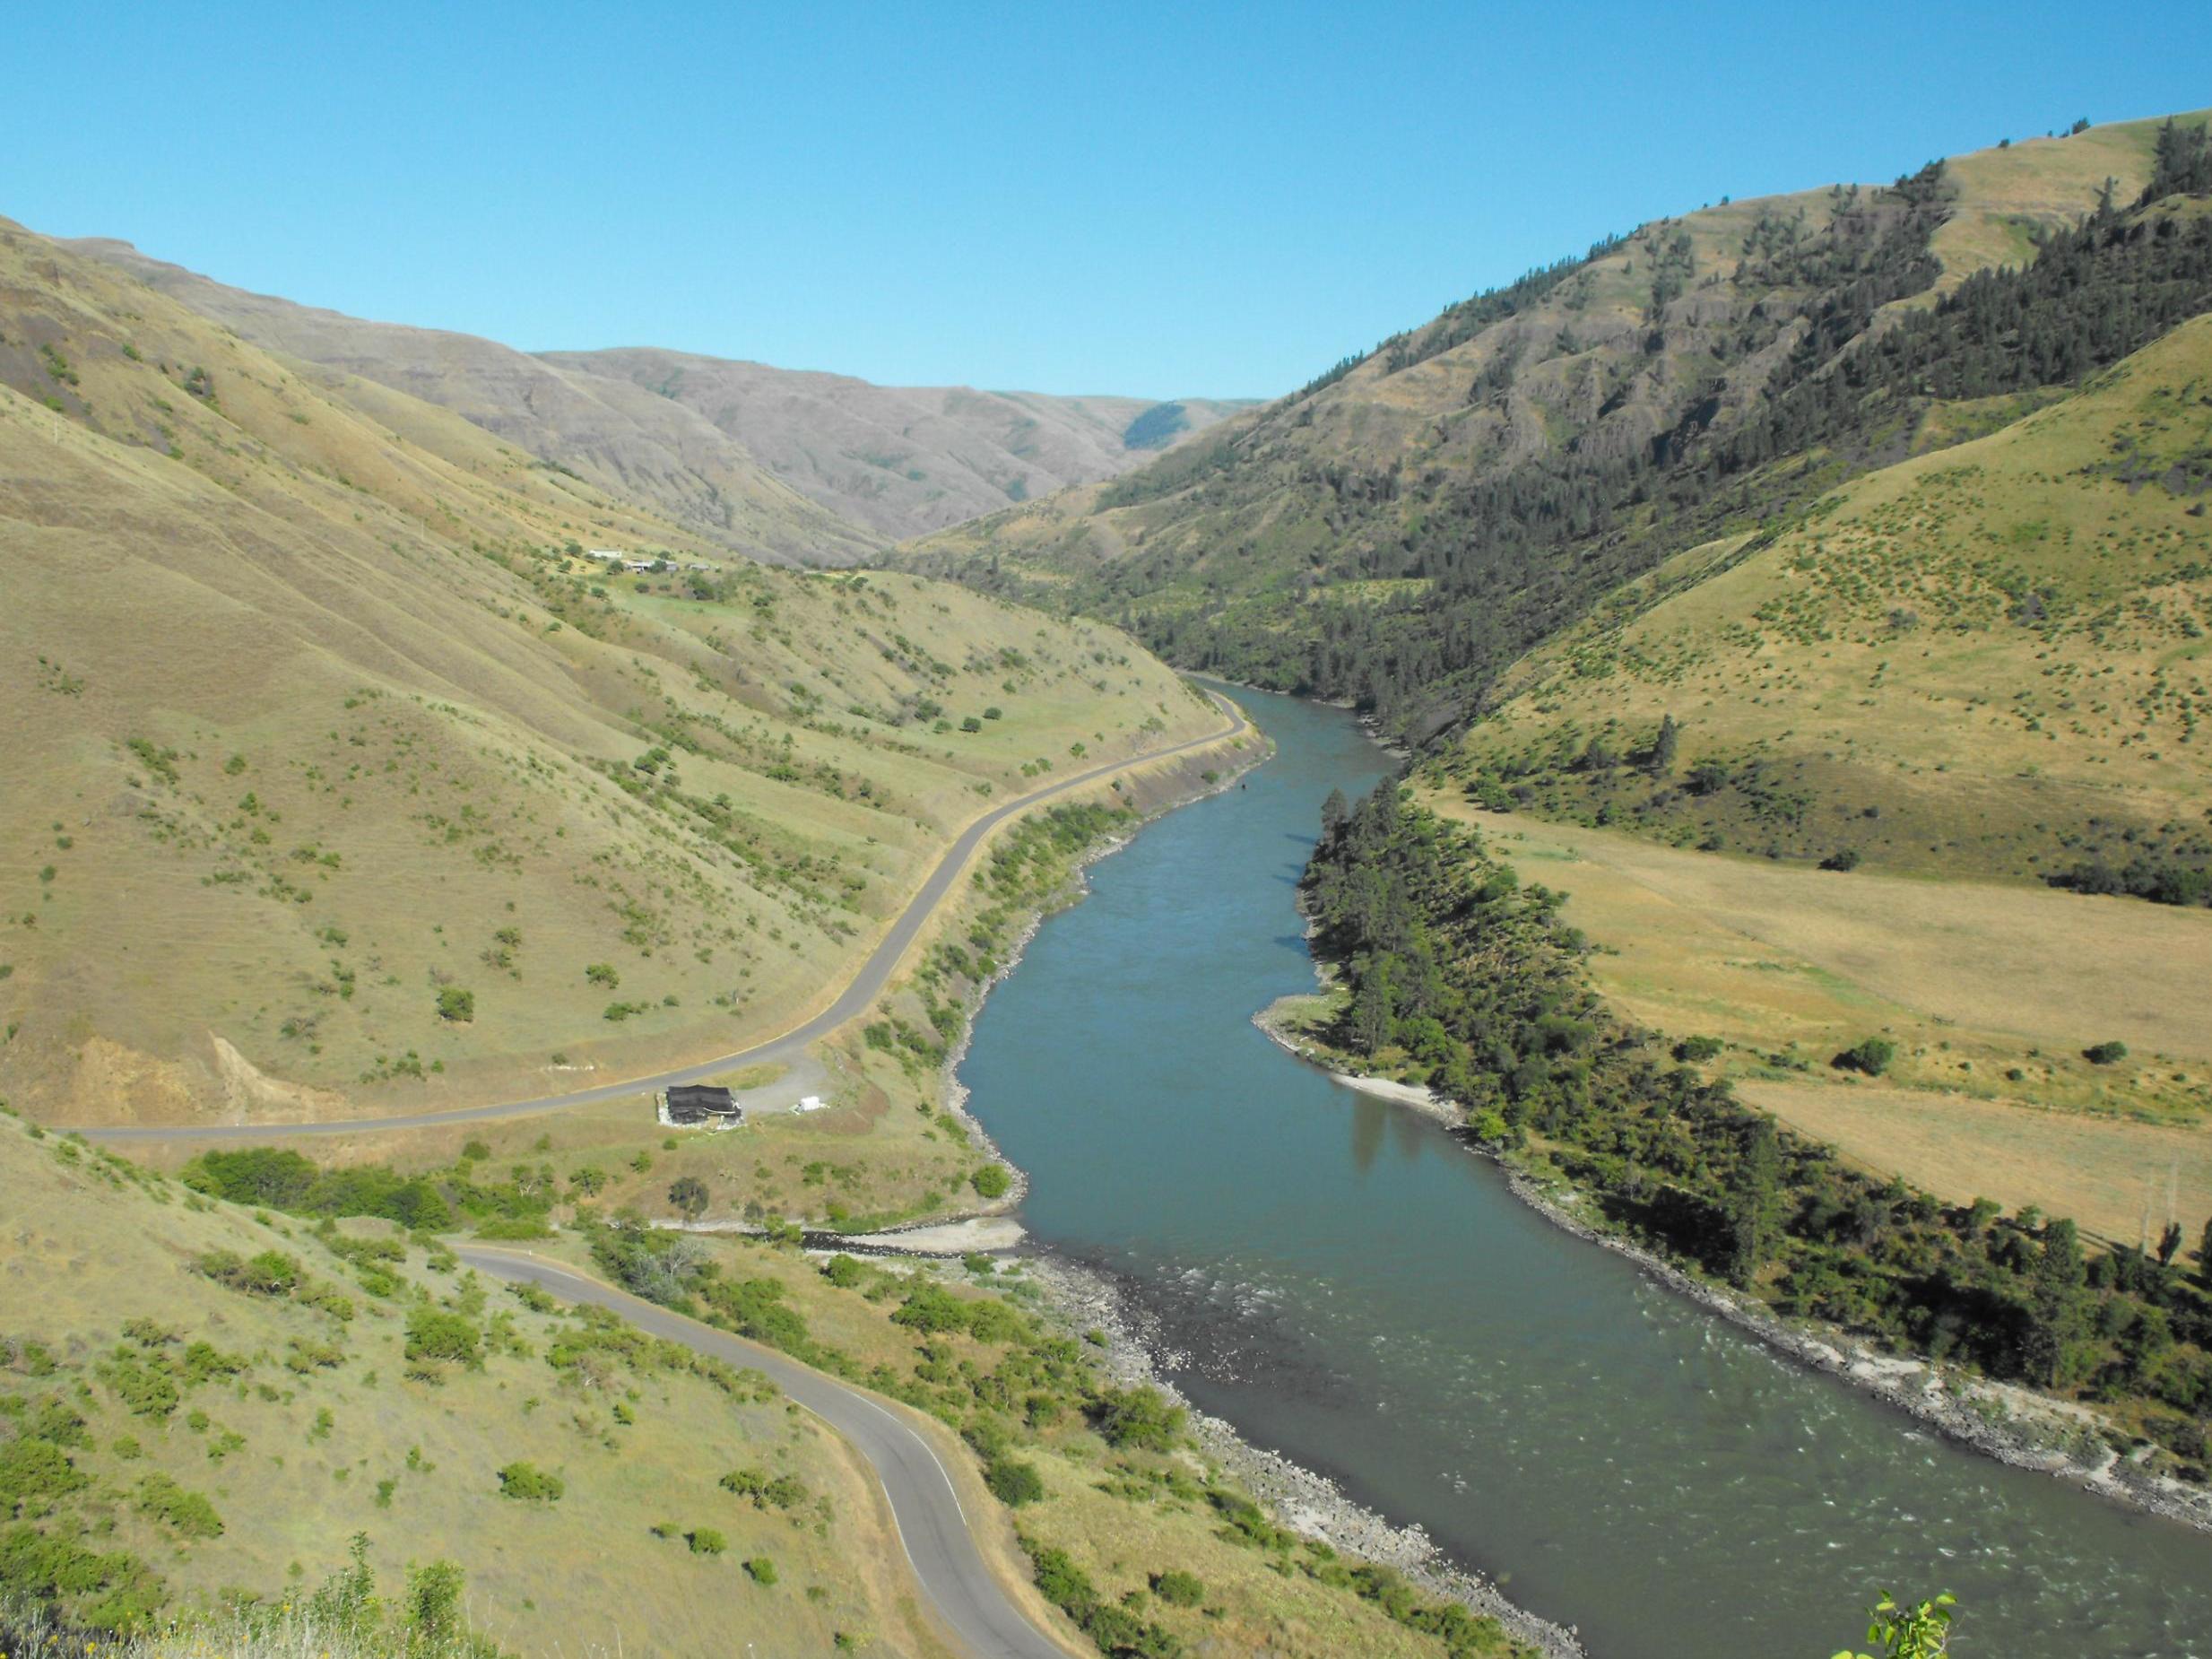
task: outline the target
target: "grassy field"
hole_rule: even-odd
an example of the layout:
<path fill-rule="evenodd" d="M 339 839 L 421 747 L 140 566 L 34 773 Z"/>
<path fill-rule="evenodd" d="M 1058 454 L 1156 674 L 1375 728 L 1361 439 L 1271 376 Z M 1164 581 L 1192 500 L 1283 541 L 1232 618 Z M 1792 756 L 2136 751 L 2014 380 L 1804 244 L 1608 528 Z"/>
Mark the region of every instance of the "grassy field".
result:
<path fill-rule="evenodd" d="M 22 1514 L 51 1543 L 108 1557 L 104 1586 L 79 1603 L 188 1607 L 233 1587 L 277 1599 L 297 1596 L 344 1563 L 348 1538 L 361 1533 L 385 1593 L 396 1592 L 408 1567 L 450 1559 L 466 1569 L 465 1607 L 476 1627 L 514 1652 L 617 1652 L 828 1651 L 840 1631 L 877 1651 L 940 1652 L 909 1604 L 910 1582 L 875 1485 L 849 1453 L 756 1378 L 705 1376 L 685 1360 L 525 1305 L 438 1264 L 438 1251 L 369 1224 L 348 1224 L 338 1240 L 377 1238 L 403 1259 L 344 1259 L 301 1223 L 217 1206 L 117 1159 L 0 1124 L 0 1168 L 12 1199 L 7 1272 L 38 1292 L 11 1302 L 0 1386 L 11 1447 L 39 1438 L 56 1446 L 70 1472 L 49 1472 Z M 286 1294 L 233 1289 L 200 1270 L 213 1251 L 290 1255 L 306 1276 Z M 719 1487 L 720 1474 L 742 1464 L 794 1476 L 805 1494 L 788 1509 L 758 1506 Z M 451 1359 L 408 1356 L 426 1309 L 464 1335 Z M 500 1472 L 522 1464 L 560 1478 L 559 1498 L 505 1496 Z M 682 1534 L 718 1531 L 724 1549 L 701 1553 Z M 773 1561 L 776 1583 L 761 1584 L 741 1562 Z"/>
<path fill-rule="evenodd" d="M 516 451 L 444 410 L 302 374 L 107 267 L 0 226 L 0 508 L 10 602 L 0 640 L 0 1090 L 26 1110 L 77 1122 L 289 1118 L 523 1094 L 735 1047 L 787 1025 L 828 997 L 957 831 L 993 802 L 1077 766 L 1166 744 L 1218 724 L 1214 710 L 1113 629 L 1050 621 L 978 595 L 895 574 L 779 572 L 698 552 L 670 525 Z M 616 577 L 582 555 L 594 545 L 667 552 L 672 568 Z"/>
<path fill-rule="evenodd" d="M 1589 964 L 1599 990 L 1631 1017 L 1678 1038 L 1713 1037 L 1723 1046 L 1708 1064 L 1749 1099 L 1870 1168 L 1896 1173 L 1948 1199 L 2038 1204 L 2116 1240 L 2136 1243 L 2147 1195 L 2154 1238 L 2172 1210 L 2194 1237 L 2212 1201 L 2212 1036 L 2201 1016 L 2204 985 L 2212 981 L 2212 915 L 2016 886 L 1825 872 L 1660 846 L 1626 833 L 1485 812 L 1448 792 L 1427 792 L 1424 802 L 1444 816 L 1476 825 L 1524 880 L 1570 894 L 1564 915 L 1597 944 Z M 1878 1085 L 1834 1068 L 1832 1056 L 1869 1035 L 1894 1041 L 1898 1055 Z M 2082 1051 L 2114 1038 L 2130 1047 L 2124 1060 L 2095 1065 Z"/>

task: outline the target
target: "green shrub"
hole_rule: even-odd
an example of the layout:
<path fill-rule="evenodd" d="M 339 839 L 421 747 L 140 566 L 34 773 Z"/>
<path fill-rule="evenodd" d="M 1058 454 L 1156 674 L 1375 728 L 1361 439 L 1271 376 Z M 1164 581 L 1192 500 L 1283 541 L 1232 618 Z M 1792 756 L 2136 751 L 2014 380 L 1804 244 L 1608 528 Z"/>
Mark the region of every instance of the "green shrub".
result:
<path fill-rule="evenodd" d="M 1690 1037 L 1676 1044 L 1672 1050 L 1673 1057 L 1679 1062 L 1687 1064 L 1708 1061 L 1717 1056 L 1722 1052 L 1723 1045 L 1721 1038 L 1702 1035 Z"/>
<path fill-rule="evenodd" d="M 894 1323 L 927 1334 L 967 1328 L 970 1316 L 967 1305 L 937 1284 L 924 1282 L 907 1296 L 891 1316 Z"/>
<path fill-rule="evenodd" d="M 459 1314 L 424 1304 L 415 1307 L 409 1316 L 404 1352 L 407 1359 L 428 1363 L 455 1362 L 474 1369 L 481 1368 L 482 1355 L 480 1334 L 472 1323 Z"/>
<path fill-rule="evenodd" d="M 985 1483 L 993 1495 L 1010 1507 L 1019 1507 L 1045 1498 L 1045 1490 L 1040 1473 L 1033 1464 L 1007 1458 L 999 1458 L 991 1463 L 985 1470 Z"/>
<path fill-rule="evenodd" d="M 764 1586 L 770 1586 L 777 1583 L 777 1572 L 771 1559 L 766 1557 L 755 1557 L 745 1563 L 745 1571 L 756 1583 Z"/>
<path fill-rule="evenodd" d="M 522 1501 L 550 1503 L 560 1500 L 565 1493 L 565 1483 L 560 1476 L 542 1471 L 527 1462 L 516 1462 L 505 1466 L 498 1472 L 501 1497 Z"/>
<path fill-rule="evenodd" d="M 141 1512 L 164 1523 L 181 1536 L 190 1539 L 205 1540 L 220 1536 L 225 1529 L 215 1509 L 204 1495 L 187 1490 L 164 1473 L 150 1473 L 140 1481 L 136 1507 Z"/>
<path fill-rule="evenodd" d="M 534 1217 L 495 1218 L 480 1222 L 475 1229 L 476 1237 L 483 1240 L 506 1241 L 541 1239 L 554 1237 L 552 1230 L 542 1220 Z"/>
<path fill-rule="evenodd" d="M 225 1248 L 205 1251 L 196 1260 L 199 1272 L 232 1290 L 269 1297 L 289 1297 L 301 1284 L 305 1273 L 297 1259 L 275 1250 L 264 1251 L 248 1259 Z"/>
<path fill-rule="evenodd" d="M 845 1289 L 855 1288 L 864 1277 L 864 1270 L 859 1260 L 848 1255 L 839 1254 L 831 1257 L 823 1269 L 824 1276 L 833 1284 Z"/>
<path fill-rule="evenodd" d="M 2112 1040 L 2097 1043 L 2083 1050 L 2084 1057 L 2095 1064 L 2106 1066 L 2127 1057 L 2129 1051 L 2124 1042 Z"/>
<path fill-rule="evenodd" d="M 1150 1582 L 1152 1590 L 1164 1603 L 1179 1607 L 1196 1607 L 1203 1602 L 1205 1592 L 1202 1581 L 1188 1572 L 1172 1569 L 1152 1576 Z"/>
<path fill-rule="evenodd" d="M 1869 1037 L 1834 1056 L 1831 1064 L 1835 1069 L 1853 1071 L 1868 1076 L 1880 1076 L 1887 1071 L 1895 1057 L 1895 1045 L 1889 1040 L 1877 1037 Z"/>
<path fill-rule="evenodd" d="M 992 1200 L 1003 1196 L 1012 1186 L 1011 1174 L 1003 1165 L 991 1164 L 978 1168 L 970 1177 L 975 1191 L 984 1199 Z"/>
<path fill-rule="evenodd" d="M 698 1527 L 686 1535 L 690 1552 L 697 1555 L 718 1556 L 725 1552 L 728 1542 L 720 1531 L 708 1527 Z"/>
<path fill-rule="evenodd" d="M 1148 1385 L 1127 1390 L 1107 1388 L 1094 1401 L 1090 1413 L 1095 1427 L 1108 1444 L 1121 1450 L 1132 1447 L 1165 1453 L 1173 1449 L 1182 1432 L 1188 1416 L 1184 1408 L 1171 1404 L 1158 1390 Z"/>
<path fill-rule="evenodd" d="M 447 986 L 439 990 L 437 996 L 437 1010 L 440 1018 L 449 1022 L 464 1023 L 472 1021 L 473 1017 L 473 996 L 471 991 L 456 986 Z"/>

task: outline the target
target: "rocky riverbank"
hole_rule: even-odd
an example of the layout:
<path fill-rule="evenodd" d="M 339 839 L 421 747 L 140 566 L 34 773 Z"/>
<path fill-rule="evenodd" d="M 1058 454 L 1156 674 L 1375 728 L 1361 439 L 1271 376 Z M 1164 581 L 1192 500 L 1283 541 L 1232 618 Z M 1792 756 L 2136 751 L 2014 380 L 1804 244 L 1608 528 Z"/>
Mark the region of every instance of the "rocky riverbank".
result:
<path fill-rule="evenodd" d="M 1072 1332 L 1104 1336 L 1104 1366 L 1117 1385 L 1153 1386 L 1188 1410 L 1193 1435 L 1203 1454 L 1268 1509 L 1278 1524 L 1351 1556 L 1395 1568 L 1427 1593 L 1494 1619 L 1514 1637 L 1555 1659 L 1578 1659 L 1586 1653 L 1573 1629 L 1558 1627 L 1519 1607 L 1487 1579 L 1450 1561 L 1418 1526 L 1400 1526 L 1350 1498 L 1334 1482 L 1277 1453 L 1248 1444 L 1229 1423 L 1193 1408 L 1167 1377 L 1178 1359 L 1158 1325 L 1105 1274 L 1053 1255 L 1024 1257 L 1025 1271 L 1045 1290 L 1046 1302 Z"/>
<path fill-rule="evenodd" d="M 1553 1659 L 1579 1659 L 1585 1653 L 1574 1634 L 1520 1609 L 1487 1580 L 1450 1562 L 1419 1527 L 1400 1527 L 1350 1498 L 1330 1480 L 1277 1454 L 1246 1443 L 1227 1421 L 1195 1411 L 1167 1378 L 1176 1359 L 1159 1330 L 1105 1275 L 1048 1254 L 1019 1255 L 1025 1275 L 1039 1285 L 1045 1307 L 1073 1333 L 1105 1336 L 1105 1365 L 1122 1385 L 1151 1385 L 1186 1408 L 1201 1450 L 1268 1510 L 1276 1523 L 1354 1557 L 1394 1568 L 1428 1593 L 1496 1620 L 1511 1634 Z M 1241 765 L 1222 771 L 1211 785 L 1162 802 L 1129 832 L 1101 842 L 1080 856 L 1060 903 L 1042 908 L 1028 919 L 994 977 L 976 991 L 967 1022 L 941 1069 L 942 1104 L 977 1144 L 1005 1161 L 982 1124 L 967 1110 L 967 1091 L 957 1074 L 972 1040 L 975 1016 L 996 985 L 1017 968 L 1046 916 L 1081 899 L 1089 866 L 1127 846 L 1142 826 L 1172 809 L 1229 789 L 1270 752 L 1263 743 Z M 1002 1202 L 973 1212 L 973 1219 L 994 1218 L 1017 1209 L 1027 1188 L 1027 1174 L 1009 1162 L 1014 1184 Z M 929 1254 L 893 1233 L 880 1242 L 895 1249 L 897 1238 L 913 1254 Z"/>
<path fill-rule="evenodd" d="M 1794 1322 L 1696 1277 L 1587 1219 L 1578 1193 L 1547 1187 L 1513 1163 L 1470 1142 L 1469 1149 L 1500 1162 L 1514 1196 L 1570 1233 L 1628 1258 L 1656 1281 L 1803 1366 L 1839 1378 L 1913 1417 L 1953 1440 L 2000 1462 L 2079 1484 L 2093 1493 L 2201 1530 L 2212 1531 L 2212 1493 L 2143 1469 L 2106 1445 L 2101 1432 L 2104 1420 L 2090 1410 L 1939 1363 L 1887 1354 L 1835 1330 Z"/>
<path fill-rule="evenodd" d="M 2104 1438 L 2105 1420 L 2091 1409 L 1933 1361 L 1887 1354 L 1836 1329 L 1787 1318 L 1688 1272 L 1606 1227 L 1582 1210 L 1582 1194 L 1545 1186 L 1508 1156 L 1462 1135 L 1462 1146 L 1501 1165 L 1513 1194 L 1563 1229 L 1630 1259 L 1660 1284 L 1740 1329 L 1794 1362 L 1847 1382 L 1971 1449 L 2006 1464 L 2076 1483 L 2099 1496 L 2199 1530 L 2212 1531 L 2212 1492 L 2151 1472 L 2113 1450 Z M 1346 1086 L 1396 1102 L 1458 1129 L 1465 1123 L 1462 1108 L 1429 1090 L 1343 1069 L 1343 1056 L 1321 1049 L 1290 1027 L 1284 1014 L 1303 998 L 1285 997 L 1253 1015 L 1253 1023 L 1278 1046 Z M 1334 984 L 1332 968 L 1315 960 L 1315 984 L 1323 993 Z"/>

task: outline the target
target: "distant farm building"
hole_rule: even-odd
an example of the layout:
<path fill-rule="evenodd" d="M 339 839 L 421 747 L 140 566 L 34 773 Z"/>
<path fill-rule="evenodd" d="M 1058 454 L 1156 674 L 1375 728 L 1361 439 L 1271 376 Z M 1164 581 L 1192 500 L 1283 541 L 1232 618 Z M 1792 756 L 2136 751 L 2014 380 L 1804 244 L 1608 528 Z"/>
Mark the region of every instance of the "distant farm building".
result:
<path fill-rule="evenodd" d="M 657 1096 L 658 1119 L 664 1126 L 722 1130 L 743 1125 L 744 1110 L 726 1087 L 709 1085 L 677 1085 L 665 1090 Z"/>
<path fill-rule="evenodd" d="M 619 551 L 595 549 L 589 551 L 586 556 L 594 560 L 611 563 L 621 560 L 623 556 Z"/>

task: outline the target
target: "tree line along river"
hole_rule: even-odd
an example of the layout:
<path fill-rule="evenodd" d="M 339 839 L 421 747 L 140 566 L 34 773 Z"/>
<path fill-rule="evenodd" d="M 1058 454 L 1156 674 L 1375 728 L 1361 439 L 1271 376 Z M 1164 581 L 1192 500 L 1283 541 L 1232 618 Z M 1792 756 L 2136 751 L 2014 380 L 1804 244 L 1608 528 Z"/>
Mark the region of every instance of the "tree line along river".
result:
<path fill-rule="evenodd" d="M 2212 1655 L 2212 1539 L 1962 1450 L 1836 1380 L 1796 1370 L 1759 1343 L 1654 1286 L 1624 1258 L 1559 1230 L 1511 1196 L 1499 1172 L 1419 1115 L 1344 1089 L 1270 1044 L 1249 1017 L 1277 996 L 1312 988 L 1295 889 L 1331 787 L 1357 797 L 1391 769 L 1349 715 L 1288 699 L 1237 693 L 1278 750 L 1244 785 L 1166 817 L 1093 871 L 1091 896 L 1044 925 L 1022 964 L 986 1003 L 961 1071 L 973 1110 L 1031 1182 L 1022 1218 L 1040 1245 L 1112 1275 L 1164 1334 L 1168 1374 L 1193 1402 L 1261 1444 L 1335 1478 L 1351 1495 L 1490 1576 L 1522 1605 L 1579 1631 L 1599 1656 L 1826 1655 L 1861 1639 L 1874 1587 L 1960 1596 L 1958 1652 L 2026 1659 Z"/>

